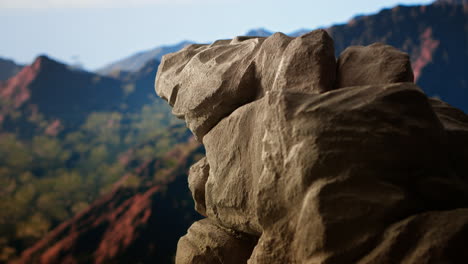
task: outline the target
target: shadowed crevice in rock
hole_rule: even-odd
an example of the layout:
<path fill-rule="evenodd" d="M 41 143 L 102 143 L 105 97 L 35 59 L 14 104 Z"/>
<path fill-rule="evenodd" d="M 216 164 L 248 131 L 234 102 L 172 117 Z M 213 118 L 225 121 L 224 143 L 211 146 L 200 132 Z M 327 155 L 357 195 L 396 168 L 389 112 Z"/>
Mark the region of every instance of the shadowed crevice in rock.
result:
<path fill-rule="evenodd" d="M 196 201 L 195 206 L 195 210 L 201 214 L 201 215 L 206 216 L 206 209 L 205 190 L 205 186 L 208 179 L 209 173 L 210 168 L 208 163 L 206 157 L 199 161 L 190 168 L 188 179 L 190 189 L 194 200 Z"/>
<path fill-rule="evenodd" d="M 236 233 L 221 227 L 209 219 L 203 219 L 193 224 L 188 231 L 188 235 L 179 240 L 176 259 L 176 263 L 188 263 L 205 264 L 209 263 L 216 264 L 233 264 L 246 263 L 250 256 L 257 242 L 257 238 Z"/>
<path fill-rule="evenodd" d="M 219 263 L 279 264 L 288 263 L 415 263 L 455 263 L 459 259 L 466 259 L 466 253 L 461 249 L 467 242 L 468 208 L 468 116 L 440 100 L 428 98 L 413 82 L 414 77 L 408 55 L 390 46 L 377 43 L 364 47 L 348 47 L 336 61 L 332 40 L 324 30 L 316 30 L 294 39 L 279 32 L 267 38 L 237 38 L 233 40 L 221 40 L 209 45 L 198 45 L 164 57 L 156 79 L 156 92 L 173 104 L 173 113 L 184 118 L 188 126 L 206 148 L 206 158 L 193 166 L 189 178 L 189 185 L 198 211 L 208 218 L 194 224 L 179 242 L 176 264 Z M 241 257 L 236 259 L 226 257 L 226 251 Z"/>

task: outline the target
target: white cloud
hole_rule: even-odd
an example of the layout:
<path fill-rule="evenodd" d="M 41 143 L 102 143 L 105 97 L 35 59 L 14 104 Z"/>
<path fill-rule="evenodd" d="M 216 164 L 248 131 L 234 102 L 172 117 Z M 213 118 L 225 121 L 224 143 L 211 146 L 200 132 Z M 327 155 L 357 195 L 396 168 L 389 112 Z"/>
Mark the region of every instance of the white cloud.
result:
<path fill-rule="evenodd" d="M 228 2 L 232 2 L 236 0 L 224 0 L 220 1 L 210 0 L 0 0 L 0 8 L 39 8 L 43 9 L 54 8 L 103 8 L 126 7 L 136 7 L 153 6 L 163 4 L 192 4 Z"/>

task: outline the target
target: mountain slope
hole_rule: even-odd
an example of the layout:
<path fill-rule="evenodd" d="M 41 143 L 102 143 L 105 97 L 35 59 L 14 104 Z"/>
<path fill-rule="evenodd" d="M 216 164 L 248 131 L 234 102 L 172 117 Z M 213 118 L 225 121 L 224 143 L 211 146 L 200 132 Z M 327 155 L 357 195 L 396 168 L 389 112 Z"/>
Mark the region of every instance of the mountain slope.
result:
<path fill-rule="evenodd" d="M 158 59 L 151 59 L 144 65 L 137 72 L 129 73 L 125 76 L 120 76 L 120 78 L 125 84 L 124 88 L 127 94 L 126 97 L 125 102 L 129 110 L 130 109 L 137 109 L 146 104 L 154 103 L 155 101 L 160 104 L 165 105 L 165 102 L 161 98 L 157 97 L 154 91 L 154 80 L 158 67 L 160 63 Z"/>
<path fill-rule="evenodd" d="M 87 209 L 61 225 L 51 232 L 31 248 L 25 251 L 21 258 L 13 263 L 45 263 L 49 264 L 72 263 L 155 263 L 172 263 L 176 244 L 179 237 L 183 235 L 192 222 L 201 218 L 193 209 L 193 203 L 186 181 L 188 167 L 199 158 L 203 152 L 202 147 L 192 138 L 186 142 L 182 143 L 163 157 L 141 164 L 132 173 L 141 180 L 147 182 L 138 188 L 125 186 L 125 181 L 120 181 L 112 192 L 104 196 L 94 203 Z M 177 160 L 176 166 L 165 168 L 164 164 L 173 159 Z M 159 183 L 154 184 L 153 176 L 159 172 Z"/>
<path fill-rule="evenodd" d="M 16 74 L 21 70 L 22 66 L 18 65 L 14 62 L 11 60 L 0 58 L 0 82 L 8 79 Z"/>
<path fill-rule="evenodd" d="M 3 119 L 0 128 L 0 219 L 0 263 L 15 258 L 25 249 L 30 247 L 48 232 L 84 209 L 98 197 L 109 192 L 116 182 L 123 181 L 138 185 L 144 182 L 132 172 L 135 166 L 142 166 L 154 159 L 159 160 L 158 170 L 151 177 L 158 175 L 162 165 L 172 168 L 178 162 L 162 156 L 176 145 L 187 140 L 189 133 L 170 113 L 169 107 L 154 95 L 153 84 L 158 62 L 153 60 L 139 72 L 127 76 L 126 80 L 119 80 L 69 68 L 42 55 L 32 64 L 23 68 L 21 72 L 0 85 L 0 115 Z M 158 182 L 163 188 L 169 183 Z"/>
<path fill-rule="evenodd" d="M 75 127 L 83 122 L 87 115 L 95 111 L 110 111 L 118 109 L 124 96 L 120 81 L 83 71 L 71 69 L 66 65 L 55 61 L 45 56 L 39 56 L 32 64 L 23 68 L 19 73 L 0 85 L 0 96 L 1 100 L 0 111 L 0 120 L 4 120 L 3 126 L 7 131 L 14 129 L 15 124 L 21 123 L 21 121 L 40 114 L 45 121 L 59 120 L 62 124 Z M 22 119 L 14 121 L 14 114 L 24 115 Z"/>
<path fill-rule="evenodd" d="M 122 74 L 122 72 L 131 72 L 129 73 L 137 72 L 147 63 L 152 60 L 156 60 L 160 61 L 163 55 L 170 53 L 175 52 L 192 43 L 193 42 L 188 41 L 184 41 L 174 45 L 158 47 L 148 51 L 143 51 L 112 63 L 101 68 L 96 71 L 98 73 L 102 75 L 114 76 Z"/>

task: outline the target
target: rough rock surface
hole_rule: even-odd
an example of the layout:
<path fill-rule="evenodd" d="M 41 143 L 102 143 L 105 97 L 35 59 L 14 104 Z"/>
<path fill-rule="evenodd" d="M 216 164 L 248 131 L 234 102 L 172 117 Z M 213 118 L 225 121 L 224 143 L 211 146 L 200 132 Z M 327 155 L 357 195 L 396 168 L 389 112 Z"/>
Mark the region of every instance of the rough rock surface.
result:
<path fill-rule="evenodd" d="M 376 43 L 368 46 L 355 46 L 349 47 L 342 52 L 338 60 L 336 88 L 376 84 L 384 84 L 402 82 L 413 82 L 414 78 L 408 54 L 402 52 L 390 46 L 380 43 Z"/>
<path fill-rule="evenodd" d="M 257 242 L 255 237 L 251 237 L 239 235 L 228 229 L 222 228 L 210 219 L 203 219 L 193 224 L 188 231 L 188 235 L 185 236 L 179 241 L 177 250 L 176 263 L 189 263 L 204 264 L 208 263 L 225 264 L 233 264 L 246 263 L 251 254 L 253 248 Z"/>
<path fill-rule="evenodd" d="M 219 40 L 210 45 L 204 45 L 194 44 L 176 53 L 165 55 L 159 68 L 156 80 L 156 91 L 162 98 L 166 99 L 173 108 L 174 115 L 185 119 L 192 132 L 200 139 L 223 118 L 239 107 L 260 97 L 268 90 L 280 89 L 289 89 L 306 92 L 319 92 L 330 88 L 335 76 L 334 72 L 335 66 L 334 50 L 331 38 L 322 30 L 318 30 L 297 38 L 290 38 L 283 34 L 278 33 L 266 39 L 262 38 L 238 37 L 232 40 Z M 294 76 L 294 72 L 301 73 Z M 264 75 L 263 79 L 257 76 Z"/>
<path fill-rule="evenodd" d="M 294 39 L 278 33 L 266 38 L 237 38 L 233 40 L 221 40 L 209 45 L 196 45 L 164 57 L 156 78 L 156 92 L 174 107 L 174 114 L 185 119 L 189 127 L 205 145 L 207 158 L 194 165 L 189 178 L 190 187 L 196 203 L 196 209 L 208 218 L 194 224 L 179 242 L 176 263 L 247 263 L 251 264 L 314 263 L 455 263 L 466 258 L 468 215 L 468 117 L 462 112 L 438 100 L 430 99 L 415 85 L 408 56 L 389 46 L 376 44 L 365 47 L 350 47 L 335 61 L 332 41 L 325 31 L 317 30 Z M 243 256 L 235 262 L 225 256 L 227 251 L 232 256 Z"/>
<path fill-rule="evenodd" d="M 205 189 L 205 185 L 209 175 L 209 171 L 210 167 L 205 157 L 192 166 L 189 171 L 189 175 L 188 179 L 189 185 L 193 198 L 195 202 L 195 207 L 196 211 L 206 217 L 206 210 Z"/>

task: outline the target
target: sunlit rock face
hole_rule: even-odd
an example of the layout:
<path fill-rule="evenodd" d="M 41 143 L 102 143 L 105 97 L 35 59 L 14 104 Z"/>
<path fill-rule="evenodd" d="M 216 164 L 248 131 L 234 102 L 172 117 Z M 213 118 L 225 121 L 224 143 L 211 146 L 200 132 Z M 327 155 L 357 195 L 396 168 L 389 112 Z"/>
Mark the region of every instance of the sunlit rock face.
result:
<path fill-rule="evenodd" d="M 414 83 L 408 55 L 390 46 L 377 43 L 366 47 L 349 47 L 336 59 L 332 40 L 324 30 L 317 30 L 296 38 L 277 33 L 267 38 L 238 37 L 232 40 L 219 40 L 210 45 L 194 45 L 164 57 L 156 76 L 156 92 L 173 106 L 173 113 L 186 121 L 188 126 L 206 148 L 206 157 L 194 165 L 190 172 L 189 183 L 198 211 L 208 218 L 194 224 L 179 242 L 176 260 L 177 264 L 208 263 L 247 263 L 251 264 L 320 263 L 455 263 L 461 259 L 468 259 L 468 251 L 462 249 L 468 242 L 468 118 L 463 112 L 435 99 L 429 99 Z"/>

